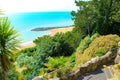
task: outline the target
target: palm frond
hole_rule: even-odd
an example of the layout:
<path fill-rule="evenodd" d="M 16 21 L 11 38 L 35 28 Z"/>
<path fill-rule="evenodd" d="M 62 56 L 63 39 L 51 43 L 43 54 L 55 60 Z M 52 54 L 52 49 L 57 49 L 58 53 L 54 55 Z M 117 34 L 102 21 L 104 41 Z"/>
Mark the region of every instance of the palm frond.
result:
<path fill-rule="evenodd" d="M 4 75 L 4 79 L 6 79 L 6 74 L 10 68 L 11 64 L 10 58 L 11 59 L 13 54 L 12 53 L 13 50 L 16 49 L 17 45 L 18 47 L 18 44 L 20 41 L 18 37 L 19 34 L 18 33 L 10 23 L 7 17 L 4 17 L 0 18 L 0 63 L 2 67 L 2 70 Z"/>

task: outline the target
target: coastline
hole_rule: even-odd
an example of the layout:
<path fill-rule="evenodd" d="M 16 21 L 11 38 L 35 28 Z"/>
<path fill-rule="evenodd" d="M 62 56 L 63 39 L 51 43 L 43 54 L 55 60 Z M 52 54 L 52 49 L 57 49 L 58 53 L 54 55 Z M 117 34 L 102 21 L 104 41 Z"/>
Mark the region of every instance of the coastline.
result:
<path fill-rule="evenodd" d="M 72 30 L 74 26 L 68 26 L 70 27 L 66 26 L 68 27 L 62 27 L 58 28 L 60 27 L 56 28 L 47 30 L 44 30 L 50 33 L 49 35 L 51 36 L 54 36 L 55 34 L 60 32 L 63 33 L 70 31 L 72 31 Z M 26 41 L 28 42 L 24 42 L 20 44 L 20 48 L 18 48 L 18 50 L 22 50 L 26 48 L 30 48 L 36 46 L 34 42 L 32 41 Z M 37 31 L 39 31 L 38 29 Z"/>
<path fill-rule="evenodd" d="M 71 25 L 67 26 L 62 26 L 50 27 L 41 27 L 43 28 L 39 27 L 31 29 L 31 31 L 45 31 L 55 29 L 64 28 L 68 28 L 73 26 Z"/>
<path fill-rule="evenodd" d="M 57 33 L 64 33 L 70 31 L 72 31 L 73 27 L 74 26 L 68 26 L 70 27 L 65 27 L 52 29 L 46 31 L 50 32 L 50 36 L 53 36 Z"/>

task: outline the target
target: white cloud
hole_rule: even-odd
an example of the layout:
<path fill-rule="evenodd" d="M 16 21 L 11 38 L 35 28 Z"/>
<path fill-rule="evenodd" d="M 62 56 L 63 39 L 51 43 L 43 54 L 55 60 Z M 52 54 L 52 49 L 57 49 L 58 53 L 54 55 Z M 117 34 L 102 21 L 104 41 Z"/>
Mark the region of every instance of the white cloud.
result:
<path fill-rule="evenodd" d="M 77 8 L 75 5 L 74 0 L 0 0 L 0 7 L 2 8 L 7 12 L 30 12 L 33 11 L 31 12 L 36 11 L 67 11 L 76 10 Z"/>

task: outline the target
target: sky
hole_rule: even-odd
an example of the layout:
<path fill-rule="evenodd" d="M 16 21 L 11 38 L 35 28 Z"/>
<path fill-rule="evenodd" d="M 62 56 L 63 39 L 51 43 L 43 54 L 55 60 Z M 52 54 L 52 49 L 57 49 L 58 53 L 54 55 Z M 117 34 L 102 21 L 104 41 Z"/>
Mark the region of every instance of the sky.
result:
<path fill-rule="evenodd" d="M 77 10 L 77 8 L 74 2 L 76 0 L 0 0 L 0 8 L 2 8 L 6 13 L 10 13 L 25 12 L 37 12 L 40 11 L 38 12 L 42 11 L 40 12 L 47 11 L 68 11 Z"/>

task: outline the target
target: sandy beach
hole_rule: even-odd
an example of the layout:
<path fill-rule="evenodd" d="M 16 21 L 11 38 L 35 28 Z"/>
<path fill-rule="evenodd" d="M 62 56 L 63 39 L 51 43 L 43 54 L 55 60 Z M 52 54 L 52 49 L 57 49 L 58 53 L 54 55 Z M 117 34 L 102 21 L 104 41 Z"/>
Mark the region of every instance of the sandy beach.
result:
<path fill-rule="evenodd" d="M 72 31 L 73 27 L 73 26 L 70 27 L 60 28 L 48 30 L 46 31 L 50 32 L 51 37 L 52 36 L 59 32 L 64 33 L 70 31 Z"/>
<path fill-rule="evenodd" d="M 49 33 L 50 31 L 50 36 L 52 36 L 59 32 L 60 32 L 64 33 L 68 31 L 72 31 L 73 27 L 72 25 L 71 27 L 59 28 L 47 30 Z M 34 41 L 27 41 L 29 42 L 25 42 L 21 44 L 19 50 L 21 50 L 27 48 L 34 47 L 35 45 L 36 44 L 32 42 Z"/>

